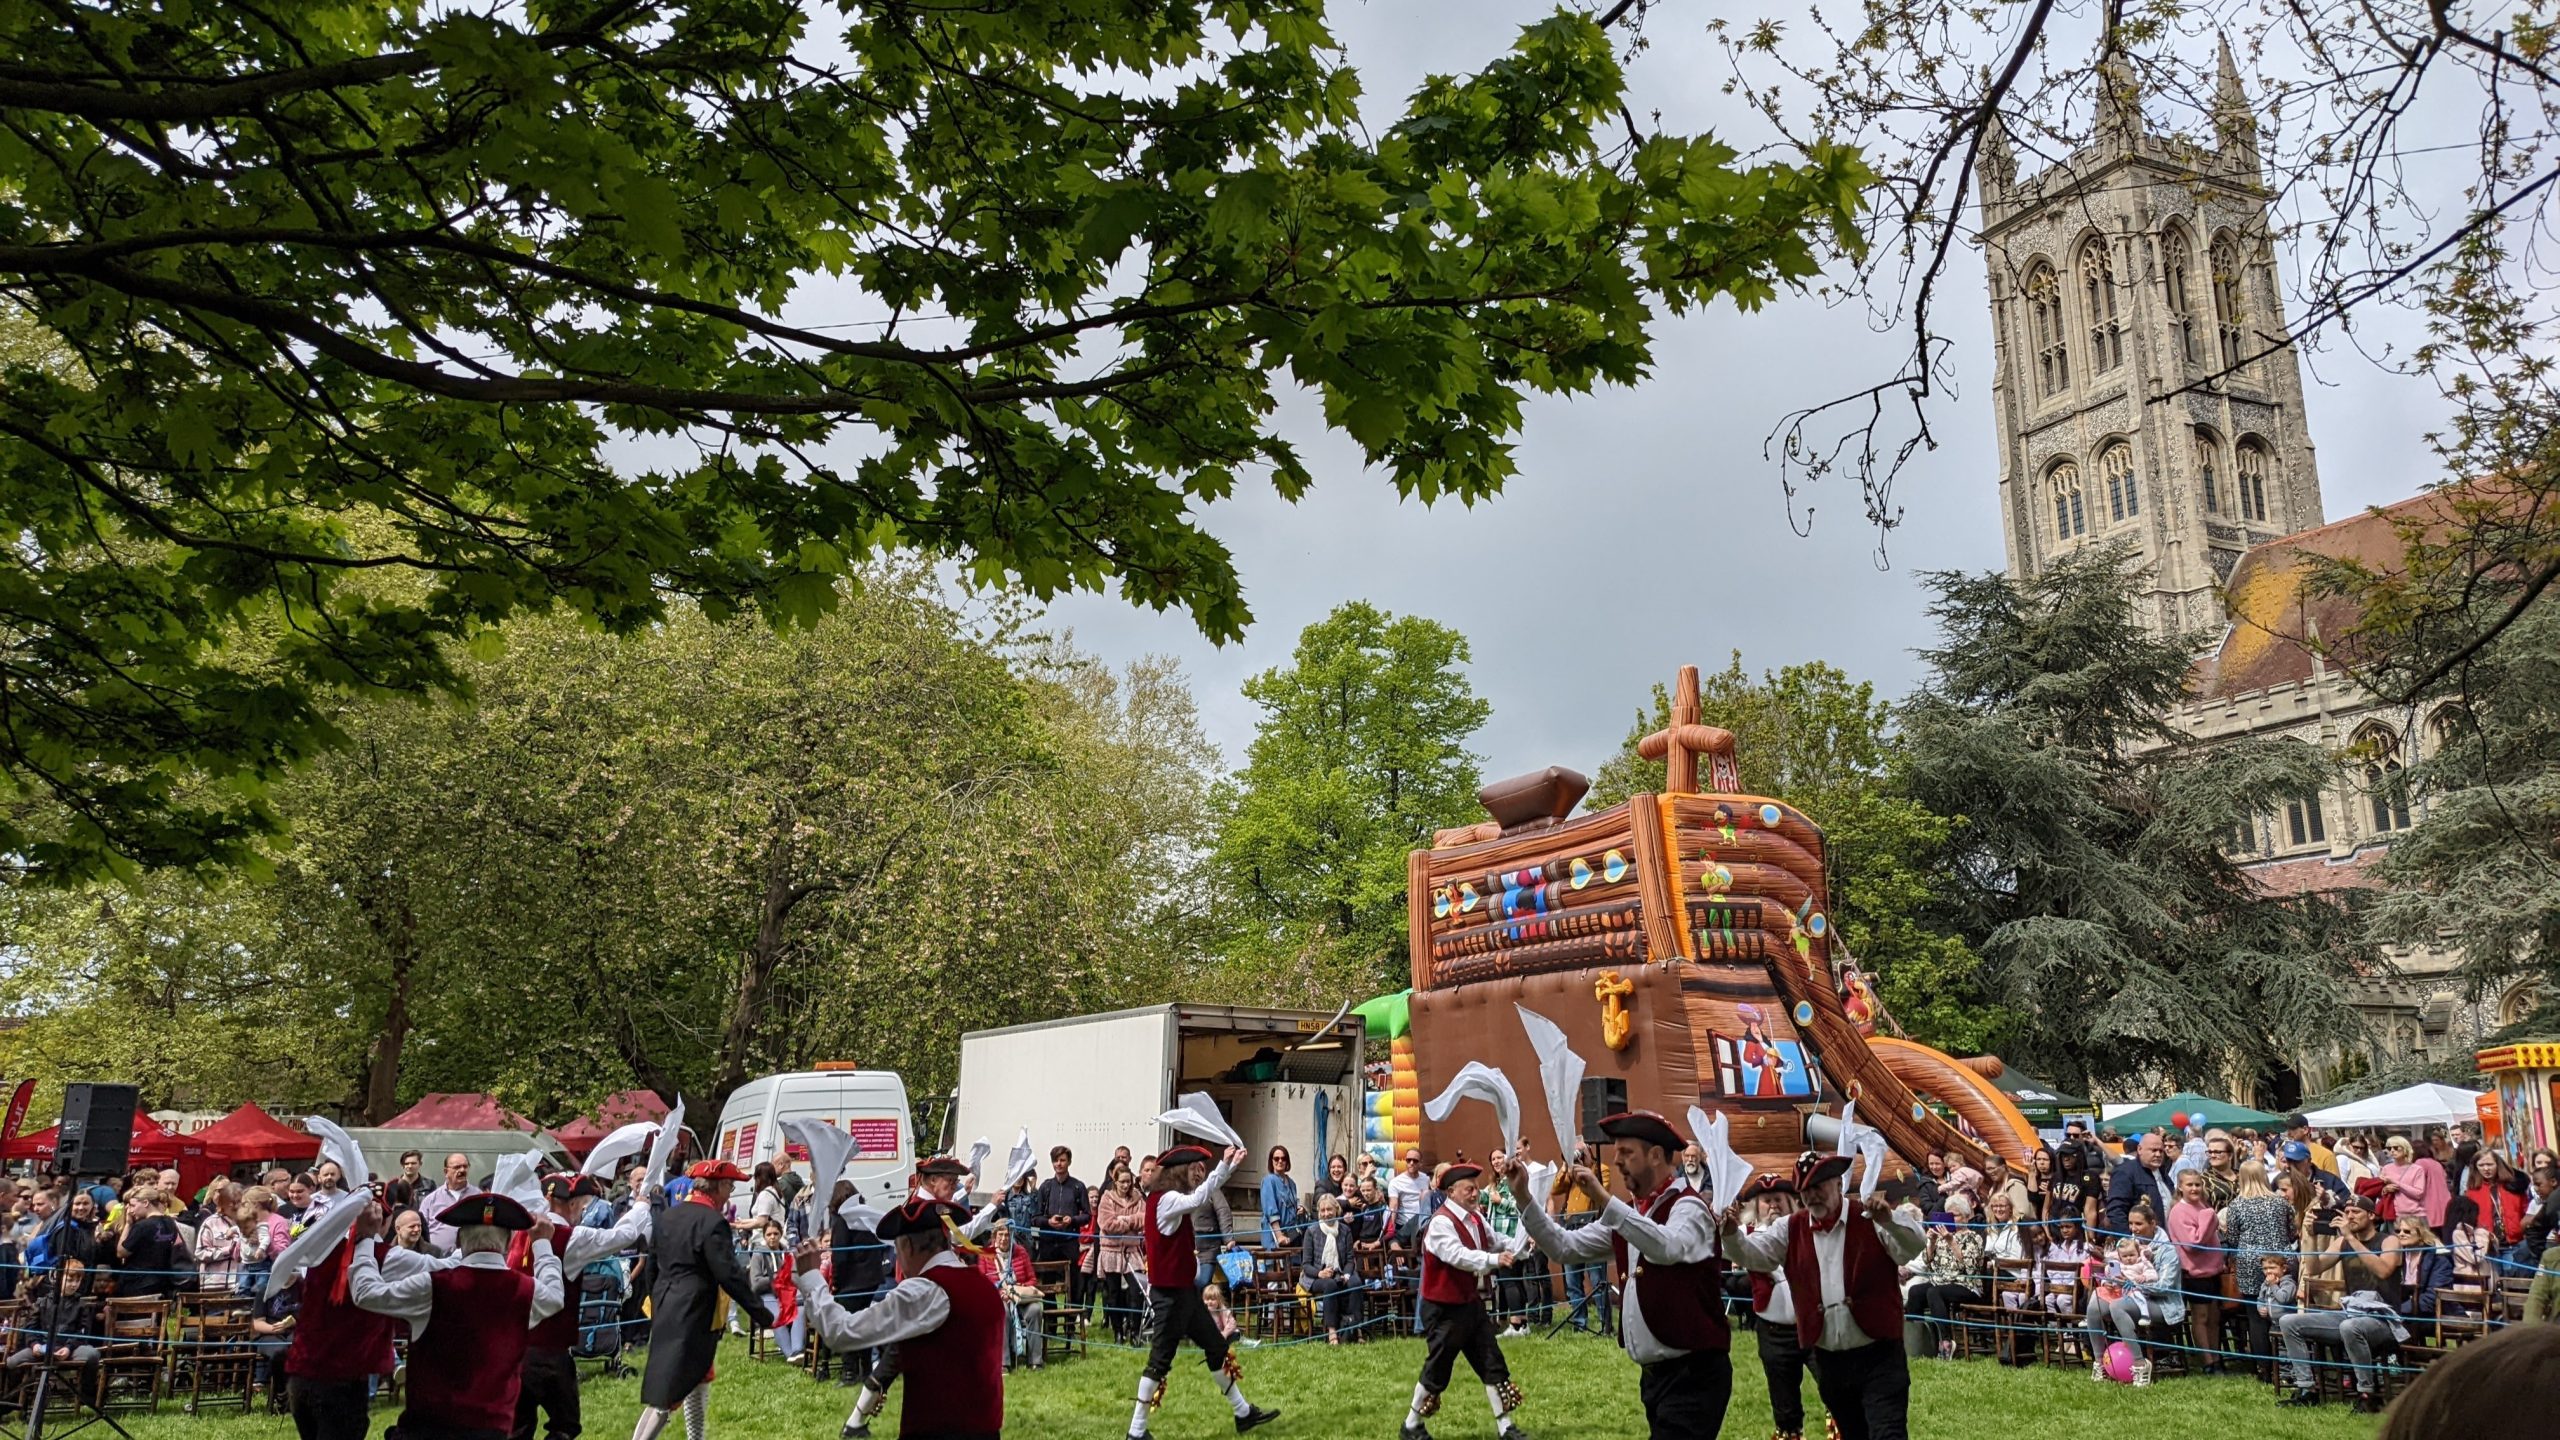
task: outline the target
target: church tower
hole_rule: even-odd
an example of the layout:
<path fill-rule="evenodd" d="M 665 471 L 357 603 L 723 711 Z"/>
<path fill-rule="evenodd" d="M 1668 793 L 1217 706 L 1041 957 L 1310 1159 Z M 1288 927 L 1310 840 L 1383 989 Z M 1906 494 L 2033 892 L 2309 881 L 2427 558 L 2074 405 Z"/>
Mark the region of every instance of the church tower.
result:
<path fill-rule="evenodd" d="M 2261 355 L 2287 332 L 2276 281 L 2255 120 L 2226 42 L 2220 50 L 2213 147 L 2147 132 L 2132 71 L 2114 51 L 2100 61 L 2096 133 L 2084 150 L 2023 181 L 2006 131 L 1986 135 L 1977 167 L 1994 334 L 2001 498 L 2009 574 L 2024 577 L 2081 545 L 2130 540 L 2147 577 L 2146 617 L 2157 630 L 2219 634 L 2224 616 L 2216 591 L 2246 548 L 2323 523 L 2323 502 L 2304 416 L 2299 359 L 2290 344 Z"/>

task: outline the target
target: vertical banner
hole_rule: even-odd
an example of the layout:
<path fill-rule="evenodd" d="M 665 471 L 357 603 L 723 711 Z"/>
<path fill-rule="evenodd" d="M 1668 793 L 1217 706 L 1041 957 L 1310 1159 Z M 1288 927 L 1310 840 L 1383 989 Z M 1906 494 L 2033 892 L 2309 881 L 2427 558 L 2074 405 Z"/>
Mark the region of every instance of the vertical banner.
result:
<path fill-rule="evenodd" d="M 26 1078 L 18 1083 L 8 1103 L 4 1119 L 0 1119 L 0 1146 L 4 1146 L 17 1137 L 34 1093 L 35 1081 Z"/>

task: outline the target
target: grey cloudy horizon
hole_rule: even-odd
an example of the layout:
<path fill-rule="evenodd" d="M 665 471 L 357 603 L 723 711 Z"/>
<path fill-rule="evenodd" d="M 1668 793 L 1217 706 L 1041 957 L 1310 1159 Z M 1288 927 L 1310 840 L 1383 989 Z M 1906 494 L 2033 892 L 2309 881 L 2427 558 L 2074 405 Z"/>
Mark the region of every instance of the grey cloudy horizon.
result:
<path fill-rule="evenodd" d="M 1719 669 L 1735 650 L 1752 673 L 1819 658 L 1898 697 L 1921 677 L 1914 649 L 1933 641 L 1921 571 L 2002 566 L 1988 318 L 1980 253 L 1966 246 L 1943 283 L 1939 310 L 1955 389 L 1931 413 L 1939 447 L 1916 456 L 1893 489 L 1903 523 L 1883 538 L 1865 521 L 1855 479 L 1836 475 L 1799 494 L 1794 522 L 1763 442 L 1785 412 L 1890 376 L 1907 336 L 1871 330 L 1865 309 L 1794 296 L 1748 315 L 1727 304 L 1658 323 L 1654 374 L 1641 387 L 1530 402 L 1517 450 L 1520 473 L 1501 496 L 1473 508 L 1407 503 L 1304 403 L 1285 406 L 1279 428 L 1303 449 L 1318 483 L 1296 506 L 1252 486 L 1207 511 L 1206 525 L 1233 549 L 1255 620 L 1243 642 L 1214 647 L 1179 612 L 1149 613 L 1110 595 L 1066 597 L 1047 611 L 1085 649 L 1115 663 L 1160 653 L 1182 662 L 1212 738 L 1240 765 L 1258 714 L 1239 692 L 1248 676 L 1287 662 L 1300 630 L 1348 599 L 1436 619 L 1469 637 L 1472 683 L 1494 712 L 1474 741 L 1488 779 L 1561 763 L 1589 771 L 1613 751 L 1651 690 L 1686 662 Z M 2331 521 L 2413 493 L 2442 472 L 2423 435 L 2443 414 L 2435 390 L 2345 350 L 2305 358 L 2307 406 Z M 1333 10 L 1333 27 L 1363 79 L 1371 120 L 1394 114 L 1419 77 L 1479 68 L 1552 6 L 1511 0 L 1397 0 Z M 1724 65 L 1700 11 L 1656 4 L 1629 68 L 1636 114 L 1658 108 L 1665 129 L 1715 131 L 1746 151 L 1764 134 L 1757 120 L 1719 91 Z"/>

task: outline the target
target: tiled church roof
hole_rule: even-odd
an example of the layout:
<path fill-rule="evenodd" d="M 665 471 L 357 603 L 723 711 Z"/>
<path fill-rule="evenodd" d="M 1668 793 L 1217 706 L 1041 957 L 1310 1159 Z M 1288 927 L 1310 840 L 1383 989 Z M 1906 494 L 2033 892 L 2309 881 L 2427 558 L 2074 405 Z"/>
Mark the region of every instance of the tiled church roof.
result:
<path fill-rule="evenodd" d="M 2406 550 L 2401 527 L 2415 523 L 2434 530 L 2451 519 L 2441 491 L 2432 490 L 2398 503 L 2260 545 L 2239 559 L 2223 589 L 2229 627 L 2215 651 L 2199 661 L 2191 675 L 2193 700 L 2206 702 L 2307 680 L 2316 671 L 2312 648 L 2324 639 L 2334 645 L 2360 618 L 2352 600 L 2312 592 L 2313 557 L 2354 561 L 2378 572 L 2396 568 Z"/>

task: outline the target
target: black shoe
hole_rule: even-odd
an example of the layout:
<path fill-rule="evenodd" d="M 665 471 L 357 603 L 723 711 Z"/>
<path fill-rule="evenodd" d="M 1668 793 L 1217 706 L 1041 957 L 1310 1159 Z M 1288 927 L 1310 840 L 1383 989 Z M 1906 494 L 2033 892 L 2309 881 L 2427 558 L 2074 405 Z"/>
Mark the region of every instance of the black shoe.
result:
<path fill-rule="evenodd" d="M 1423 1425 L 1415 1424 L 1408 1424 L 1401 1427 L 1400 1434 L 1400 1440 L 1433 1440 L 1428 1431 Z"/>
<path fill-rule="evenodd" d="M 841 1440 L 869 1440 L 871 1433 L 868 1422 L 855 1423 L 850 1421 L 840 1431 Z"/>
<path fill-rule="evenodd" d="M 2297 1389 L 2277 1401 L 2280 1406 L 2291 1407 L 2313 1407 L 2321 1404 L 2320 1395 L 2316 1390 Z"/>
<path fill-rule="evenodd" d="M 2357 1413 L 2370 1414 L 2380 1414 L 2385 1407 L 2382 1398 L 2375 1392 L 2358 1392 L 2354 1401 L 2354 1408 Z"/>
<path fill-rule="evenodd" d="M 1250 1407 L 1246 1414 L 1235 1418 L 1235 1426 L 1238 1434 L 1243 1434 L 1280 1417 L 1280 1412 L 1275 1409 L 1268 1409 L 1255 1405 Z"/>

